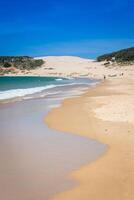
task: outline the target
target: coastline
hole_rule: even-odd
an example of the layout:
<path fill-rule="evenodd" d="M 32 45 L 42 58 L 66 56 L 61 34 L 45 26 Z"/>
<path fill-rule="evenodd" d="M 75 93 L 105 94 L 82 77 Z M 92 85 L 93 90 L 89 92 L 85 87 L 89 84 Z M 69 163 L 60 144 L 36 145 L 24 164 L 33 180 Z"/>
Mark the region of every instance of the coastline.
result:
<path fill-rule="evenodd" d="M 73 98 L 65 100 L 59 108 L 55 108 L 49 113 L 45 119 L 45 121 L 49 127 L 57 130 L 79 135 L 94 139 L 108 145 L 109 147 L 108 151 L 102 156 L 94 162 L 89 163 L 89 165 L 84 166 L 78 170 L 74 171 L 70 174 L 79 184 L 78 186 L 71 189 L 55 196 L 54 196 L 53 200 L 89 200 L 90 197 L 93 200 L 103 199 L 116 200 L 125 200 L 127 199 L 132 200 L 134 197 L 133 187 L 134 181 L 134 176 L 133 169 L 134 163 L 133 159 L 134 153 L 133 140 L 134 142 L 133 130 L 134 126 L 131 120 L 133 121 L 131 114 L 131 107 L 133 103 L 132 99 L 134 94 L 133 91 L 132 79 L 123 79 L 114 79 L 108 80 L 95 87 L 90 88 L 88 92 L 80 97 Z M 110 100 L 114 102 L 114 101 L 119 100 L 117 104 L 116 112 L 112 106 L 113 114 L 110 109 L 112 108 L 109 106 Z M 120 111 L 130 107 L 129 111 L 125 115 Z M 127 108 L 128 101 L 132 100 L 129 106 Z M 107 114 L 109 114 L 111 118 L 107 120 Z M 121 108 L 118 112 L 118 106 L 121 106 Z M 131 121 L 128 121 L 129 115 L 130 117 Z M 121 105 L 121 100 L 123 102 Z"/>
<path fill-rule="evenodd" d="M 28 76 L 20 76 L 22 77 L 14 76 L 3 76 L 5 77 L 0 77 L 0 103 L 6 103 L 12 101 L 22 100 L 36 98 L 41 98 L 46 97 L 55 93 L 56 92 L 61 93 L 63 88 L 71 89 L 76 87 L 77 88 L 81 87 L 88 88 L 89 85 L 93 85 L 99 83 L 100 81 L 101 80 L 78 77 L 68 78 L 63 77 L 41 76 L 43 77 L 35 76 Z M 74 94 L 75 96 L 75 92 L 74 90 Z"/>
<path fill-rule="evenodd" d="M 45 120 L 50 128 L 54 129 L 53 131 L 58 130 L 58 134 L 62 135 L 61 131 L 65 133 L 65 137 L 79 135 L 80 137 L 80 142 L 85 136 L 88 142 L 91 138 L 96 141 L 100 141 L 102 145 L 105 144 L 109 146 L 107 153 L 100 157 L 96 160 L 86 165 L 78 165 L 82 167 L 76 171 L 77 167 L 70 171 L 71 179 L 78 183 L 76 188 L 75 186 L 70 190 L 66 191 L 63 189 L 61 194 L 57 192 L 53 199 L 56 200 L 89 200 L 89 196 L 93 200 L 104 199 L 113 200 L 127 200 L 125 199 L 134 200 L 134 194 L 133 189 L 134 179 L 133 168 L 134 164 L 133 160 L 134 154 L 134 149 L 133 145 L 134 141 L 133 133 L 134 123 L 133 113 L 134 107 L 134 89 L 133 78 L 134 70 L 133 66 L 111 66 L 111 68 L 106 67 L 101 63 L 94 62 L 87 59 L 82 59 L 66 57 L 49 57 L 47 61 L 46 65 L 36 71 L 30 71 L 31 75 L 51 76 L 55 75 L 59 77 L 90 77 L 93 79 L 102 79 L 106 75 L 106 80 L 101 84 L 91 88 L 85 94 L 78 97 L 73 96 L 63 102 L 59 108 L 52 109 Z M 73 159 L 69 162 L 67 162 L 67 166 L 73 162 L 81 161 L 84 157 L 79 158 L 79 156 L 83 150 L 80 147 L 76 153 L 78 155 L 77 159 Z M 53 188 L 58 187 L 58 183 L 56 186 L 53 180 Z M 88 152 L 82 155 L 87 157 L 88 161 Z M 64 152 L 61 157 L 66 158 Z M 70 149 L 70 157 L 73 151 L 73 150 Z M 62 94 L 68 97 L 68 93 Z M 76 94 L 76 89 L 73 90 L 74 94 Z M 39 103 L 44 100 L 39 99 Z M 35 109 L 39 106 L 36 104 Z M 54 69 L 50 70 L 51 66 Z M 77 73 L 75 73 L 77 68 L 78 68 Z M 66 167 L 65 162 L 63 167 Z M 61 163 L 56 161 L 59 165 Z M 59 97 L 55 95 L 56 98 Z M 72 145 L 74 148 L 74 143 Z"/>
<path fill-rule="evenodd" d="M 0 182 L 1 194 L 0 193 L 1 198 L 6 199 L 12 198 L 15 199 L 36 199 L 40 197 L 40 199 L 48 199 L 53 196 L 72 187 L 77 185 L 77 182 L 71 178 L 67 178 L 67 176 L 70 172 L 79 168 L 96 159 L 105 152 L 107 146 L 100 143 L 94 140 L 90 140 L 84 137 L 63 133 L 62 134 L 55 130 L 49 129 L 45 123 L 44 125 L 44 117 L 55 107 L 60 106 L 64 99 L 79 96 L 87 90 L 88 85 L 78 85 L 72 86 L 73 85 L 61 87 L 53 93 L 44 98 L 25 99 L 11 103 L 1 104 L 0 123 L 1 128 L 0 141 L 1 150 L 0 155 L 1 160 L 0 175 L 3 177 Z M 92 85 L 93 82 L 89 80 L 87 83 Z"/>

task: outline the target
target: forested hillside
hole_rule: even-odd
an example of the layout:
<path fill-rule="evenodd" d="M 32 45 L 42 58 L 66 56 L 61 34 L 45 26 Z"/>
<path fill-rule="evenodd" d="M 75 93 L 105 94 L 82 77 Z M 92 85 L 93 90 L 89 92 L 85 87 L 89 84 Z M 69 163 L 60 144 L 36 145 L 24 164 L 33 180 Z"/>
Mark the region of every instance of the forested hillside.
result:
<path fill-rule="evenodd" d="M 102 55 L 97 58 L 97 61 L 112 61 L 121 62 L 125 62 L 134 61 L 134 47 L 132 47 L 130 48 L 124 49 L 114 52 Z"/>

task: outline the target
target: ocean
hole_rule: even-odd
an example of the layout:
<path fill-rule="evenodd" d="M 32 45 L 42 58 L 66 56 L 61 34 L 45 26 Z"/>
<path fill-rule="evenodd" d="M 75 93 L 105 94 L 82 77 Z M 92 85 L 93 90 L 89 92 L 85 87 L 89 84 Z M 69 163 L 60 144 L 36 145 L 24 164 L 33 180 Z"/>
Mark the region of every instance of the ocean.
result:
<path fill-rule="evenodd" d="M 21 98 L 33 98 L 35 95 L 36 93 L 36 97 L 43 97 L 46 95 L 51 94 L 51 92 L 54 92 L 54 88 L 59 88 L 60 90 L 61 86 L 63 91 L 63 87 L 72 86 L 83 86 L 95 84 L 97 83 L 97 81 L 88 79 L 86 78 L 71 78 L 51 77 L 42 77 L 28 76 L 30 77 L 24 76 L 15 77 L 7 76 L 1 76 L 0 79 L 0 100 L 7 100 Z"/>

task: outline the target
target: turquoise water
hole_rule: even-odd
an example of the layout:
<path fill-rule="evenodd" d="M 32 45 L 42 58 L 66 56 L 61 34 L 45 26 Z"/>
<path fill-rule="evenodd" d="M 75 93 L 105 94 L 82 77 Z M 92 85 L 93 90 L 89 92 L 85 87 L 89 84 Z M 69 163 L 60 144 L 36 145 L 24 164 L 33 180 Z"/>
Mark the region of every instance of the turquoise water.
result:
<path fill-rule="evenodd" d="M 53 89 L 53 88 L 61 86 L 63 87 L 68 85 L 72 85 L 87 84 L 89 85 L 95 82 L 95 81 L 89 79 L 79 78 L 71 78 L 45 77 L 29 77 L 25 76 L 17 77 L 6 76 L 4 77 L 0 77 L 0 100 L 4 100 L 11 99 L 19 97 L 23 97 L 28 95 L 32 95 L 36 93 L 41 93 L 43 90 L 43 92 L 47 90 Z"/>
<path fill-rule="evenodd" d="M 63 78 L 51 77 L 23 77 L 25 76 L 19 77 L 10 77 L 6 76 L 8 77 L 0 77 L 0 91 L 4 91 L 14 89 L 23 89 L 30 88 L 39 87 L 47 85 L 56 84 L 56 85 L 60 84 L 60 81 L 62 81 L 62 83 L 66 84 L 68 83 L 68 79 Z"/>

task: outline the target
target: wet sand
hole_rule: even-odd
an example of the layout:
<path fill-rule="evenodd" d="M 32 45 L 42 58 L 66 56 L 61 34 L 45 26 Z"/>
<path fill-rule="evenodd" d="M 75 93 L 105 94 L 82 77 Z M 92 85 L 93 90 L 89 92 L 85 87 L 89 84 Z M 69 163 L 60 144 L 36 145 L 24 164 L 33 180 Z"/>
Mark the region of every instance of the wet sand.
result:
<path fill-rule="evenodd" d="M 80 184 L 67 191 L 60 193 L 52 198 L 54 200 L 125 200 L 134 200 L 134 192 L 133 188 L 134 182 L 134 119 L 133 111 L 134 99 L 134 88 L 133 79 L 111 79 L 110 81 L 106 81 L 97 87 L 91 89 L 84 95 L 80 97 L 67 100 L 65 100 L 61 107 L 53 109 L 48 115 L 45 120 L 50 127 L 56 130 L 62 131 L 95 139 L 104 143 L 109 146 L 108 150 L 105 154 L 95 161 L 73 172 L 69 175 Z"/>
<path fill-rule="evenodd" d="M 63 131 L 62 134 L 58 131 L 48 128 L 44 122 L 44 118 L 52 108 L 60 105 L 61 101 L 69 95 L 67 92 L 66 97 L 62 94 L 61 96 L 57 95 L 42 99 L 36 99 L 6 104 L 0 106 L 0 128 L 1 126 L 0 135 L 0 199 L 5 200 L 38 200 L 36 199 L 45 200 L 63 191 L 70 189 L 78 184 L 73 178 L 69 176 L 70 172 L 76 170 L 90 162 L 95 160 L 105 152 L 108 147 L 94 140 L 88 139 L 84 137 L 67 134 Z"/>

